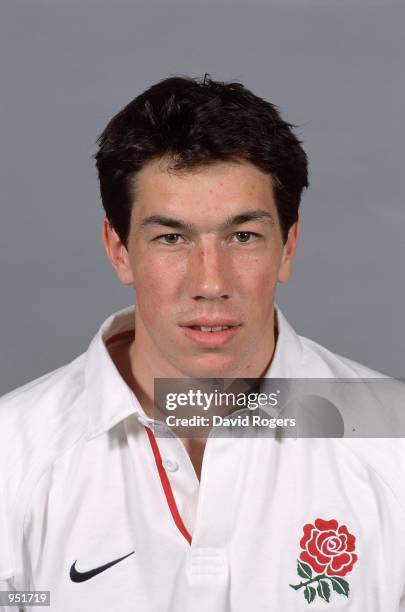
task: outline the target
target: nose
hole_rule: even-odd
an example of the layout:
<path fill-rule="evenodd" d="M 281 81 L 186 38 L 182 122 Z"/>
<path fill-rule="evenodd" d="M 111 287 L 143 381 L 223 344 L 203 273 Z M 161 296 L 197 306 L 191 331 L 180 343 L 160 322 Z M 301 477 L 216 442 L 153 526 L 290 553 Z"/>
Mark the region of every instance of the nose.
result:
<path fill-rule="evenodd" d="M 232 294 L 231 277 L 231 264 L 224 249 L 214 240 L 208 240 L 197 247 L 190 267 L 191 285 L 191 289 L 192 297 L 197 300 L 201 300 L 206 299 L 210 300 L 230 298 Z"/>

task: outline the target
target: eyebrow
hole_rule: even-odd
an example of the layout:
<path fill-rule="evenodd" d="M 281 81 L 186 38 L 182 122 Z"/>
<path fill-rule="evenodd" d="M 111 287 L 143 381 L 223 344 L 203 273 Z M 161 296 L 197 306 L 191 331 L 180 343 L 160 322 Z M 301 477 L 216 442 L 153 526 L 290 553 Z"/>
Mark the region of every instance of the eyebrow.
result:
<path fill-rule="evenodd" d="M 271 224 L 274 224 L 274 218 L 270 213 L 261 209 L 256 209 L 254 210 L 250 210 L 232 217 L 228 217 L 220 226 L 220 230 L 225 230 L 230 228 L 253 220 L 255 221 L 266 222 L 270 221 Z M 192 233 L 196 233 L 197 229 L 195 225 L 181 220 L 156 214 L 154 214 L 144 219 L 141 223 L 141 227 L 142 229 L 152 225 L 156 225 L 168 227 L 179 230 L 187 231 Z"/>

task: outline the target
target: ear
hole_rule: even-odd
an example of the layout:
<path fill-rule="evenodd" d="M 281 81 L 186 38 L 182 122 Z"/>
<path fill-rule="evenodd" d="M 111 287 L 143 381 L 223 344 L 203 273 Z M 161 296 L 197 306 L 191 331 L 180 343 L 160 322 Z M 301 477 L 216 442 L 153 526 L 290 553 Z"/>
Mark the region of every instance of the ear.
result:
<path fill-rule="evenodd" d="M 292 261 L 296 251 L 300 234 L 300 218 L 290 227 L 288 234 L 287 240 L 283 248 L 282 257 L 278 275 L 278 281 L 284 283 L 288 282 L 292 273 Z"/>
<path fill-rule="evenodd" d="M 115 230 L 108 219 L 104 218 L 102 222 L 101 235 L 105 250 L 108 258 L 117 275 L 118 279 L 124 284 L 133 284 L 133 277 L 131 268 L 129 262 L 128 252 Z"/>

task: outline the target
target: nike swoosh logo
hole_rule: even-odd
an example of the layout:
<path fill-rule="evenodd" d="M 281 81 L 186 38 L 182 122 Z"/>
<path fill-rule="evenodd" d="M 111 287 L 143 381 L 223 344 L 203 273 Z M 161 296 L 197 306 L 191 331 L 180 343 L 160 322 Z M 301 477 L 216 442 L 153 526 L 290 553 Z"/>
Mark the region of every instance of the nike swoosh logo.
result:
<path fill-rule="evenodd" d="M 76 566 L 77 560 L 73 563 L 70 569 L 70 577 L 72 581 L 78 583 L 86 581 L 92 578 L 116 564 L 123 560 L 132 555 L 136 551 L 132 551 L 132 552 L 120 558 L 114 560 L 96 568 L 88 571 L 82 572 L 77 571 Z"/>

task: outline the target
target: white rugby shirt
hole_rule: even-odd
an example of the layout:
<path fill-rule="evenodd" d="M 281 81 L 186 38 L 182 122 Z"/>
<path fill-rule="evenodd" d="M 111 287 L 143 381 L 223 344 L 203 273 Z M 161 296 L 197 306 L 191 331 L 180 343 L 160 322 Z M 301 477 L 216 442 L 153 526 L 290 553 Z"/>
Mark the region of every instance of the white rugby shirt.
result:
<path fill-rule="evenodd" d="M 127 308 L 106 319 L 86 352 L 67 365 L 4 396 L 0 406 L 0 584 L 2 589 L 50 590 L 52 612 L 248 612 L 288 612 L 309 611 L 394 612 L 405 610 L 405 520 L 404 445 L 402 440 L 208 438 L 200 483 L 182 443 L 176 438 L 155 438 L 139 402 L 120 376 L 109 355 L 106 344 L 128 337 L 133 324 L 133 308 Z M 277 308 L 279 336 L 267 377 L 375 377 L 376 373 L 352 361 L 335 355 L 313 341 L 298 336 Z"/>

